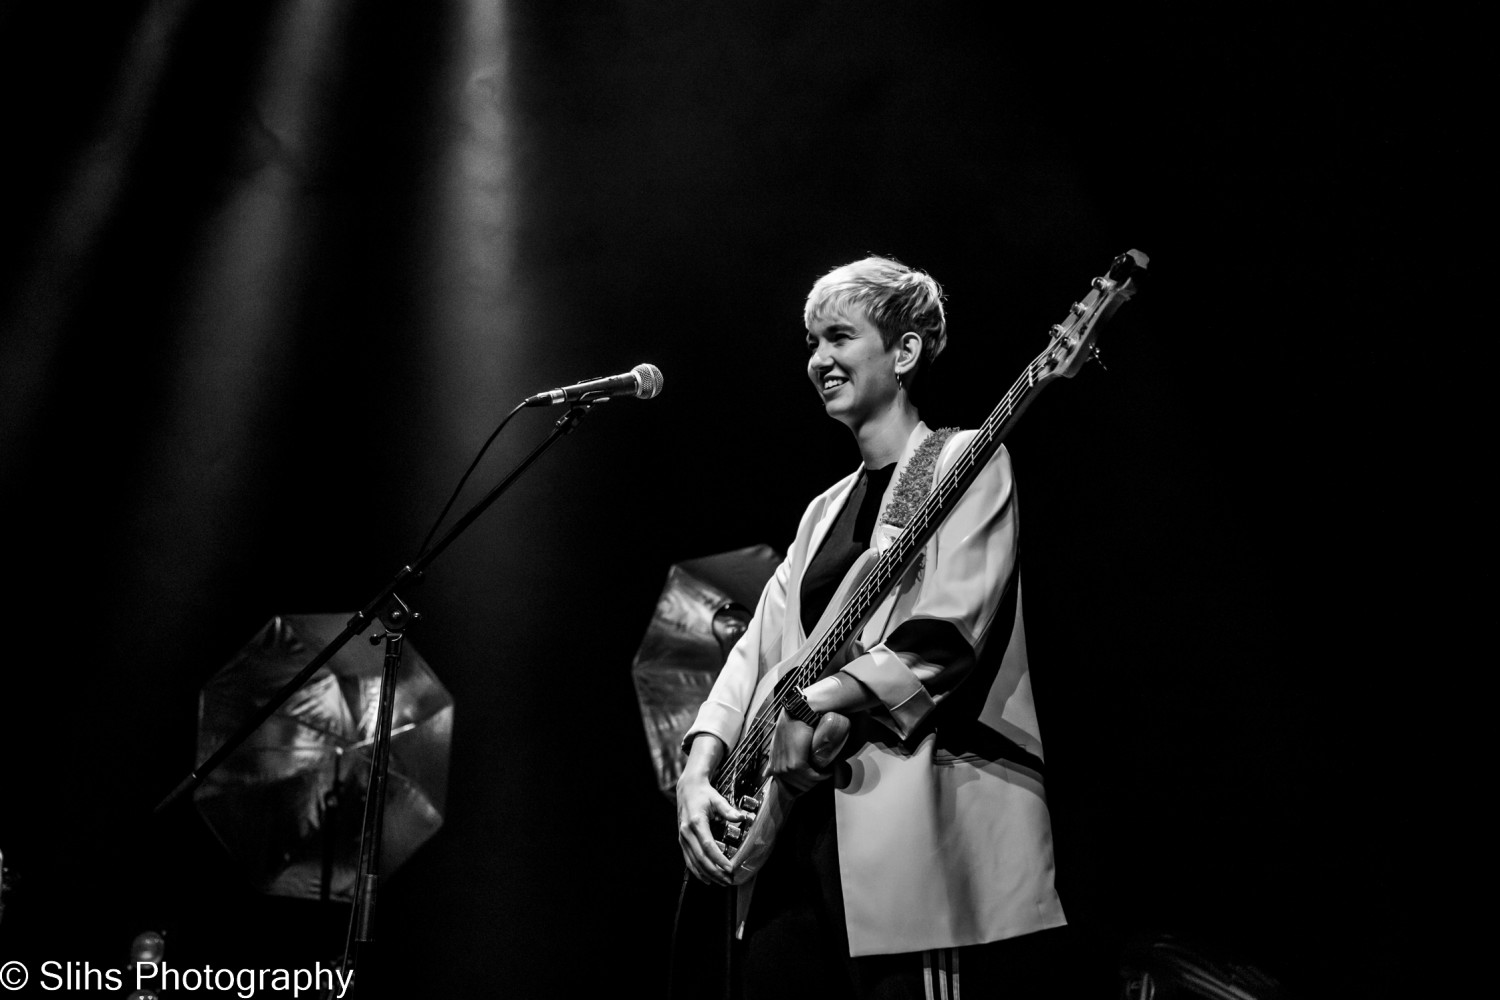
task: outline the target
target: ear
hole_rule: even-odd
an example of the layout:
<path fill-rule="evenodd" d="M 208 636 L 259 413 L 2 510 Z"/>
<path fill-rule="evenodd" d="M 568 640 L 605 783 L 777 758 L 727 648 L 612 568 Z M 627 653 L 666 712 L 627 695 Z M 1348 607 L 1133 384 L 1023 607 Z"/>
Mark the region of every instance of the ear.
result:
<path fill-rule="evenodd" d="M 900 335 L 896 347 L 896 363 L 895 370 L 898 375 L 906 375 L 915 369 L 920 359 L 923 347 L 923 340 L 919 334 L 909 331 Z"/>

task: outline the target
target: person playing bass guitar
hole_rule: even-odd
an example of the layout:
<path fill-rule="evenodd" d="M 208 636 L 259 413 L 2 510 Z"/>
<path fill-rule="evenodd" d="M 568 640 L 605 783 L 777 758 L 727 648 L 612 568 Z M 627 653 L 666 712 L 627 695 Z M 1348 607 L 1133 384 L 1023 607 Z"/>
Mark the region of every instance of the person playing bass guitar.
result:
<path fill-rule="evenodd" d="M 677 787 L 679 841 L 689 871 L 706 883 L 738 886 L 739 990 L 745 1000 L 802 996 L 880 998 L 959 996 L 1054 996 L 1062 911 L 1055 889 L 1049 816 L 1043 790 L 1042 746 L 1026 657 L 1017 557 L 1018 507 L 1009 454 L 999 446 L 960 498 L 951 503 L 917 557 L 878 599 L 835 671 L 787 693 L 774 716 L 757 717 L 754 705 L 770 674 L 816 640 L 871 557 L 893 545 L 931 490 L 964 456 L 975 431 L 931 430 L 921 421 L 914 394 L 947 341 L 942 291 L 929 274 L 873 256 L 833 270 L 815 283 L 805 303 L 807 373 L 827 413 L 852 431 L 862 464 L 810 503 L 791 546 L 683 742 L 689 758 Z M 716 786 L 715 776 L 758 726 L 769 743 L 768 770 L 786 811 L 764 862 L 751 871 L 738 864 L 723 832 L 750 822 L 763 803 Z"/>

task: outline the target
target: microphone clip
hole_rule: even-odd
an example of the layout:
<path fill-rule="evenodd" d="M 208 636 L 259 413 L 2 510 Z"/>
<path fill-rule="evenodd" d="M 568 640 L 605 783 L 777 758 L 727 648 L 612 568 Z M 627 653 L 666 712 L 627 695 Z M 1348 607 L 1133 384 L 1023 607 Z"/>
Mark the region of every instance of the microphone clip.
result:
<path fill-rule="evenodd" d="M 592 394 L 571 402 L 565 413 L 555 422 L 554 427 L 563 434 L 570 433 L 577 425 L 585 414 L 596 404 L 608 402 L 612 397 L 600 394 Z"/>

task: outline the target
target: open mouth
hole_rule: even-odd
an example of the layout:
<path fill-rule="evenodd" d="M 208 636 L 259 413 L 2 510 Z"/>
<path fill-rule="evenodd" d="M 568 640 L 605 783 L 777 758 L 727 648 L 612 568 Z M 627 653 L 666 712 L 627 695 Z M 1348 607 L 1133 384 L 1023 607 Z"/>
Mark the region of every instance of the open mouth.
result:
<path fill-rule="evenodd" d="M 832 374 L 828 374 L 822 379 L 821 388 L 823 392 L 830 392 L 850 381 L 845 377 Z"/>

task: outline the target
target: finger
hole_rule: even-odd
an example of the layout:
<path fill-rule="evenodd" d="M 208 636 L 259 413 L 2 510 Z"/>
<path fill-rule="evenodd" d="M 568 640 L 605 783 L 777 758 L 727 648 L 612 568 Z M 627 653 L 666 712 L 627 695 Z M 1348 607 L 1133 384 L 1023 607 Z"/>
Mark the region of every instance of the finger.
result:
<path fill-rule="evenodd" d="M 715 793 L 711 803 L 717 816 L 727 822 L 740 822 L 750 819 L 749 815 L 736 807 L 724 796 Z"/>
<path fill-rule="evenodd" d="M 779 775 L 786 774 L 806 766 L 810 752 L 813 730 L 801 722 L 787 718 L 783 712 L 783 724 L 776 732 L 773 741 L 771 756 L 771 773 Z"/>
<path fill-rule="evenodd" d="M 694 878 L 702 882 L 709 883 L 711 879 L 706 870 L 702 860 L 698 855 L 691 838 L 680 832 L 679 837 L 679 844 L 685 865 Z"/>
<path fill-rule="evenodd" d="M 723 877 L 711 869 L 703 867 L 701 863 L 689 861 L 688 867 L 694 878 L 703 884 L 714 886 L 726 886 L 727 884 Z"/>
<path fill-rule="evenodd" d="M 695 875 L 702 881 L 713 881 L 718 867 L 704 850 L 703 842 L 707 827 L 706 821 L 702 813 L 687 812 L 679 824 L 679 843 L 686 862 Z"/>
<path fill-rule="evenodd" d="M 712 884 L 711 880 L 705 873 L 700 862 L 695 858 L 685 842 L 680 845 L 685 866 L 694 879 L 705 884 Z"/>
<path fill-rule="evenodd" d="M 694 828 L 698 838 L 698 842 L 709 863 L 722 872 L 726 872 L 730 866 L 729 860 L 723 853 L 713 835 L 711 828 L 705 819 L 696 824 Z"/>
<path fill-rule="evenodd" d="M 705 854 L 694 836 L 681 837 L 683 855 L 689 869 L 698 880 L 707 884 L 724 885 L 727 881 L 726 877 Z"/>
<path fill-rule="evenodd" d="M 830 712 L 824 715 L 814 733 L 811 760 L 813 766 L 820 771 L 826 770 L 842 750 L 851 729 L 850 719 L 838 713 Z"/>
<path fill-rule="evenodd" d="M 692 823 L 693 845 L 704 869 L 713 880 L 720 884 L 728 884 L 731 864 L 716 842 L 706 817 L 700 816 Z"/>

